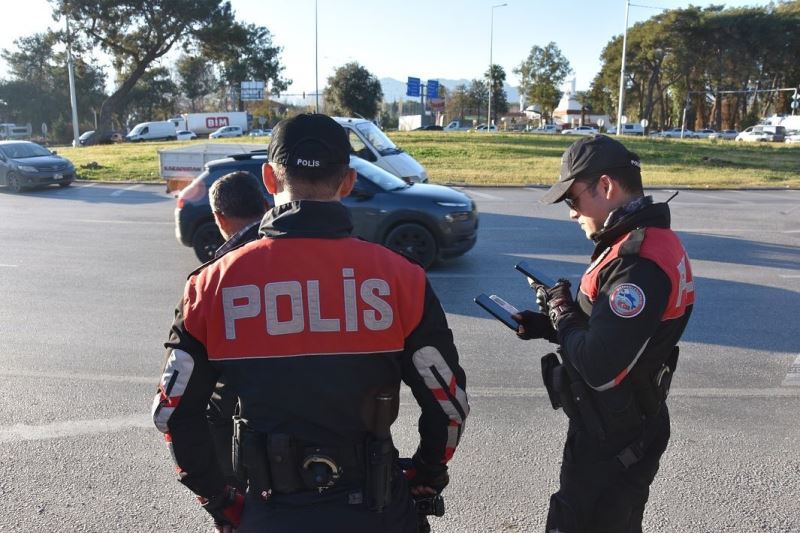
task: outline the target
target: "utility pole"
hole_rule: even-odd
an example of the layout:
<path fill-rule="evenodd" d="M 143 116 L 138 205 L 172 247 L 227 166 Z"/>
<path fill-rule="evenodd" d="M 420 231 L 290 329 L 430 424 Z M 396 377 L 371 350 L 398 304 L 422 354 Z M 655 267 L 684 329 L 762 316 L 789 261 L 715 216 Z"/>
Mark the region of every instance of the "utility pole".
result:
<path fill-rule="evenodd" d="M 67 16 L 66 21 L 67 49 L 68 75 L 72 114 L 73 134 L 73 146 L 75 147 L 79 146 L 79 130 L 78 117 L 74 73 L 74 62 L 71 49 L 71 36 L 69 26 L 69 20 Z"/>
<path fill-rule="evenodd" d="M 626 53 L 627 32 L 630 0 L 626 0 L 625 21 L 625 28 L 623 38 L 620 80 L 618 102 L 617 125 L 616 135 L 618 136 L 622 135 L 622 130 L 623 130 L 621 122 L 623 113 L 624 101 L 624 85 Z"/>
<path fill-rule="evenodd" d="M 319 113 L 319 95 L 318 72 L 318 0 L 315 0 L 315 113 Z"/>

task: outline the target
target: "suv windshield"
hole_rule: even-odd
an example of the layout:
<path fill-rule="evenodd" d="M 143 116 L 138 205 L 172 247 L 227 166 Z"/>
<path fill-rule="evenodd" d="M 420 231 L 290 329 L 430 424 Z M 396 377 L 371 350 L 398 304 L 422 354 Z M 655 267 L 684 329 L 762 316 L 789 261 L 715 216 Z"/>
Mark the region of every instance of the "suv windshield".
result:
<path fill-rule="evenodd" d="M 12 159 L 20 159 L 53 155 L 50 151 L 43 147 L 34 143 L 25 142 L 23 143 L 15 143 L 2 146 L 0 149 L 5 156 Z"/>
<path fill-rule="evenodd" d="M 359 174 L 363 176 L 385 191 L 404 189 L 412 186 L 401 179 L 376 166 L 357 157 L 350 157 L 350 167 L 354 169 Z"/>
<path fill-rule="evenodd" d="M 371 122 L 364 122 L 355 125 L 358 130 L 377 151 L 382 155 L 390 155 L 402 152 L 384 133 Z"/>

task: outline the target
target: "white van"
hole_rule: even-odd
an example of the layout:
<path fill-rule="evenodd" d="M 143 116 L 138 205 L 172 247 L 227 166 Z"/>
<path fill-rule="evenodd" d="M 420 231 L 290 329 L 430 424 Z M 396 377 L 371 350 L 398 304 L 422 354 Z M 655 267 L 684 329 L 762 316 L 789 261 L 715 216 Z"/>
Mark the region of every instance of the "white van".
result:
<path fill-rule="evenodd" d="M 177 140 L 177 133 L 174 123 L 167 121 L 159 122 L 145 122 L 137 124 L 127 135 L 126 138 L 129 141 L 162 140 Z"/>
<path fill-rule="evenodd" d="M 359 157 L 373 163 L 378 166 L 408 182 L 419 182 L 424 183 L 428 181 L 428 176 L 423 166 L 412 157 L 394 144 L 375 124 L 368 120 L 356 118 L 333 117 L 347 132 L 353 153 Z"/>
<path fill-rule="evenodd" d="M 444 131 L 468 131 L 473 128 L 473 121 L 469 120 L 453 120 L 444 127 Z"/>
<path fill-rule="evenodd" d="M 627 123 L 623 124 L 622 135 L 636 135 L 640 136 L 644 135 L 644 129 L 640 123 Z M 617 131 L 616 126 L 609 128 L 607 133 L 610 135 L 615 135 Z"/>

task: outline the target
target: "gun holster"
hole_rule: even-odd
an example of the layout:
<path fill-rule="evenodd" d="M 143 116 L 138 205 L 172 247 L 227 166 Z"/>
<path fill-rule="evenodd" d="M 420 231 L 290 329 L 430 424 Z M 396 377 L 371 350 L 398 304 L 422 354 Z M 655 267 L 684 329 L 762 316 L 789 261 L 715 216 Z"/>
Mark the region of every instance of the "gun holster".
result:
<path fill-rule="evenodd" d="M 541 359 L 543 379 L 551 404 L 554 409 L 562 408 L 567 416 L 572 420 L 579 421 L 585 426 L 587 430 L 600 440 L 605 440 L 606 434 L 600 416 L 592 403 L 585 384 L 575 370 L 570 367 L 568 363 L 562 363 L 555 353 L 549 353 Z"/>

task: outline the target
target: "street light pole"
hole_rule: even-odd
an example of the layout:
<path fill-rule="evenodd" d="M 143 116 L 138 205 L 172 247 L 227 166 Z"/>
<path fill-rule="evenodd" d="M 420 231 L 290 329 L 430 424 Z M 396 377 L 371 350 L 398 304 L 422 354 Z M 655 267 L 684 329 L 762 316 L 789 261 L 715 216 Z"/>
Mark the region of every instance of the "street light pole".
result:
<path fill-rule="evenodd" d="M 79 146 L 79 129 L 76 96 L 74 73 L 74 62 L 71 50 L 71 38 L 69 28 L 69 19 L 66 17 L 67 50 L 68 76 L 72 113 L 73 135 L 73 146 Z"/>
<path fill-rule="evenodd" d="M 621 64 L 620 82 L 619 86 L 618 107 L 616 133 L 618 136 L 622 134 L 622 127 L 621 120 L 623 112 L 624 100 L 624 83 L 625 71 L 626 49 L 627 34 L 630 0 L 626 0 L 625 19 L 625 27 L 623 37 Z"/>
<path fill-rule="evenodd" d="M 493 33 L 493 13 L 495 8 L 508 6 L 508 3 L 504 3 L 491 6 L 490 15 L 490 34 L 489 79 L 489 92 L 488 101 L 487 124 L 487 133 L 491 131 L 491 106 L 493 87 L 493 60 L 492 55 Z"/>
<path fill-rule="evenodd" d="M 318 76 L 318 2 L 319 1 L 315 0 L 315 100 L 315 113 L 319 113 L 319 99 Z"/>

